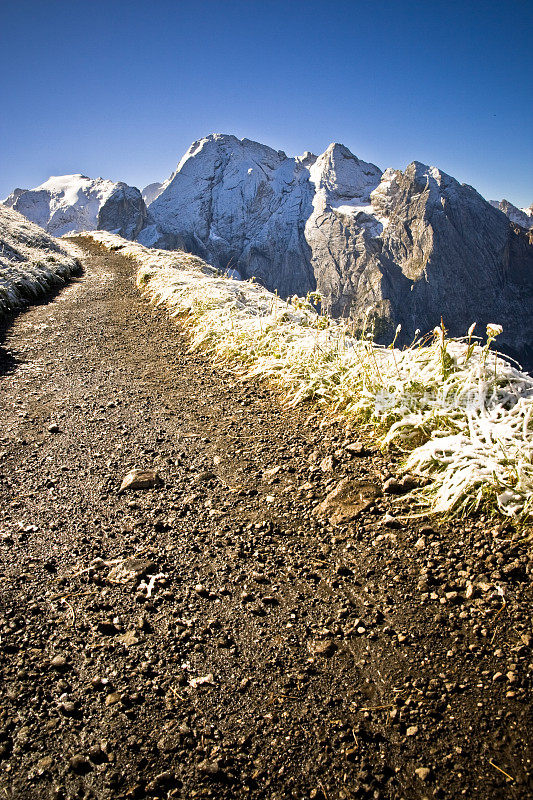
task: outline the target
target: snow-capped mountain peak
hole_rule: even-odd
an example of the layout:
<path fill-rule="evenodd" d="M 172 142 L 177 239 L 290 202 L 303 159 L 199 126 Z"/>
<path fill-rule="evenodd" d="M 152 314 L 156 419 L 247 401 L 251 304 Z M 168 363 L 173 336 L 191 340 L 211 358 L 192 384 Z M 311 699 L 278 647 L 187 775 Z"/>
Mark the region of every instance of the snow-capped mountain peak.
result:
<path fill-rule="evenodd" d="M 70 175 L 52 176 L 39 186 L 29 190 L 16 189 L 4 203 L 24 215 L 29 220 L 39 225 L 54 236 L 58 236 L 77 231 L 98 229 L 102 216 L 107 220 L 107 224 L 116 223 L 112 229 L 129 238 L 137 234 L 144 223 L 146 215 L 146 209 L 139 190 L 122 183 L 100 178 L 92 179 L 85 175 L 80 173 Z"/>

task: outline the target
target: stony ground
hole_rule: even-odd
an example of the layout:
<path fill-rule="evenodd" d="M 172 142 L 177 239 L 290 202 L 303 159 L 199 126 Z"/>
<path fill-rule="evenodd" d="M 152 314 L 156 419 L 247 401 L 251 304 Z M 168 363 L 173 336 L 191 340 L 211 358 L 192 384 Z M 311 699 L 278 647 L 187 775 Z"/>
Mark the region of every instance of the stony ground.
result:
<path fill-rule="evenodd" d="M 25 312 L 8 327 L 0 354 L 0 665 L 4 695 L 0 711 L 1 798 L 320 798 L 490 800 L 531 797 L 531 563 L 524 533 L 480 517 L 458 524 L 399 521 L 393 496 L 379 493 L 396 466 L 368 441 L 363 449 L 353 444 L 360 437 L 334 426 L 323 428 L 313 408 L 287 413 L 263 385 L 239 385 L 230 372 L 186 351 L 186 341 L 175 325 L 140 299 L 133 285 L 133 263 L 86 242 L 85 274 L 53 301 Z M 344 478 L 362 499 L 356 520 L 334 524 L 335 508 L 317 516 L 316 507 Z M 159 471 L 163 484 L 150 489 L 119 491 L 123 477 L 133 467 Z"/>

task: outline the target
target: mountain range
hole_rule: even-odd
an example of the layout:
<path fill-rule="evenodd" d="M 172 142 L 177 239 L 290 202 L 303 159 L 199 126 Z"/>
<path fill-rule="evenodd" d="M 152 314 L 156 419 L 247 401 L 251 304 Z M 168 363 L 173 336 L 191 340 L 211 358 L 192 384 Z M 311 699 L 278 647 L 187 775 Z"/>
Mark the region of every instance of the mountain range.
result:
<path fill-rule="evenodd" d="M 359 159 L 344 146 L 334 142 L 319 157 L 309 152 L 294 158 L 260 143 L 216 133 L 193 143 L 167 181 L 151 184 L 141 191 L 125 184 L 77 175 L 53 178 L 33 190 L 16 189 L 5 202 L 56 236 L 78 230 L 99 228 L 112 231 L 150 247 L 187 250 L 237 278 L 253 278 L 283 296 L 319 291 L 324 309 L 334 316 L 351 316 L 359 326 L 371 306 L 378 341 L 389 342 L 400 324 L 399 344 L 412 340 L 416 330 L 430 331 L 443 320 L 451 335 L 463 335 L 473 321 L 482 335 L 486 323 L 500 323 L 505 330 L 497 343 L 528 367 L 533 366 L 533 230 L 533 207 L 520 210 L 507 201 L 486 201 L 478 192 L 436 168 L 414 161 L 404 170 L 385 169 Z"/>

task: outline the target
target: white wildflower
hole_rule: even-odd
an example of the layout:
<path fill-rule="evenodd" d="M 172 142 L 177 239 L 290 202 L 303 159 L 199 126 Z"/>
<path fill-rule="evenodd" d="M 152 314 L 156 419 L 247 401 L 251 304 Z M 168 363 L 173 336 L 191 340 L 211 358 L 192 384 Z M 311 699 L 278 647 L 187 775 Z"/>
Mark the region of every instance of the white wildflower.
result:
<path fill-rule="evenodd" d="M 487 337 L 491 338 L 495 338 L 503 332 L 503 328 L 500 324 L 489 323 L 486 329 Z"/>

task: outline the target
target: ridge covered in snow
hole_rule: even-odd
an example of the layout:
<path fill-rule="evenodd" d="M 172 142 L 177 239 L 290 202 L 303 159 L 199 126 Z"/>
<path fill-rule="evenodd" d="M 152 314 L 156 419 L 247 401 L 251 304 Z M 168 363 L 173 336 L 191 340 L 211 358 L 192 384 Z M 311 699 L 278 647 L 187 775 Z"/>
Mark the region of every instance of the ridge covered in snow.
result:
<path fill-rule="evenodd" d="M 0 204 L 0 319 L 7 313 L 28 304 L 53 289 L 63 285 L 71 275 L 77 271 L 79 267 L 77 260 L 66 252 L 61 243 L 57 241 L 35 224 L 28 221 L 23 215 L 12 209 Z"/>

